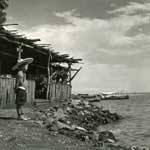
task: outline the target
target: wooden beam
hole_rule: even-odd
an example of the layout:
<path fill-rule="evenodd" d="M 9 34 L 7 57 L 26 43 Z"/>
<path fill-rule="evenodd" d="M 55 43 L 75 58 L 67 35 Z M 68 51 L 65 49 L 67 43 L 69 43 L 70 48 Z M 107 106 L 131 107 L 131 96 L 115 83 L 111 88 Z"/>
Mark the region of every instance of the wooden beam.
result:
<path fill-rule="evenodd" d="M 17 30 L 7 30 L 10 32 L 15 32 L 15 33 L 19 31 Z"/>
<path fill-rule="evenodd" d="M 40 50 L 37 48 L 35 48 L 33 47 L 34 50 L 44 55 L 48 55 L 49 54 L 45 52 L 41 50 Z"/>
<path fill-rule="evenodd" d="M 33 42 L 37 42 L 42 40 L 41 39 L 26 39 Z"/>
<path fill-rule="evenodd" d="M 5 55 L 11 57 L 16 58 L 18 57 L 7 52 L 1 51 L 0 50 L 0 54 Z"/>
<path fill-rule="evenodd" d="M 34 48 L 34 47 L 24 43 L 23 41 L 23 45 L 23 46 L 33 49 L 33 50 L 45 55 L 47 55 L 47 53 L 41 51 L 36 48 Z M 0 36 L 0 38 L 7 41 L 8 42 L 13 43 L 17 45 L 20 45 L 22 42 L 19 42 L 11 40 L 4 36 Z"/>
<path fill-rule="evenodd" d="M 71 82 L 75 77 L 82 68 L 81 66 L 76 72 L 70 79 L 68 82 Z"/>
<path fill-rule="evenodd" d="M 45 48 L 49 47 L 47 46 L 43 46 L 45 45 L 41 46 L 40 44 L 40 47 Z"/>
<path fill-rule="evenodd" d="M 15 26 L 20 24 L 15 23 L 13 24 L 4 24 L 0 25 L 1 26 Z"/>
<path fill-rule="evenodd" d="M 50 46 L 52 44 L 38 44 L 36 45 L 45 46 Z"/>
<path fill-rule="evenodd" d="M 19 37 L 20 40 L 20 36 L 22 38 L 26 35 L 24 34 L 20 34 L 22 35 L 17 34 L 13 34 L 14 37 L 17 38 Z"/>
<path fill-rule="evenodd" d="M 81 61 L 84 59 L 75 59 L 73 60 Z"/>
<path fill-rule="evenodd" d="M 62 54 L 59 56 L 64 57 L 69 57 L 69 55 L 67 54 Z"/>
<path fill-rule="evenodd" d="M 72 67 L 71 71 L 78 71 L 80 69 L 73 69 Z"/>

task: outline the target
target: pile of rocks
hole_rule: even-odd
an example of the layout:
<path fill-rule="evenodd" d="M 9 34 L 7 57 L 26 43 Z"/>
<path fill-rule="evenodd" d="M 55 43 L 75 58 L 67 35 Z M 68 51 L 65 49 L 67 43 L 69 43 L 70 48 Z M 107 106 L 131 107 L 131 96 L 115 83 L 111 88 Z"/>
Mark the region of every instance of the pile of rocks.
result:
<path fill-rule="evenodd" d="M 67 114 L 67 119 L 71 122 L 69 123 L 74 124 L 76 125 L 84 128 L 88 130 L 96 130 L 99 125 L 108 124 L 106 123 L 111 123 L 111 122 L 119 120 L 121 117 L 116 113 L 112 113 L 108 110 L 103 110 L 103 109 L 89 103 L 79 102 L 81 103 L 79 103 L 75 105 L 70 105 L 66 108 Z"/>
<path fill-rule="evenodd" d="M 75 138 L 77 138 L 83 141 L 88 141 L 93 143 L 96 144 L 100 142 L 105 142 L 112 143 L 116 141 L 115 137 L 114 136 L 111 132 L 107 131 L 99 132 L 98 133 L 97 128 L 101 125 L 113 122 L 118 120 L 122 117 L 116 113 L 112 113 L 108 110 L 103 109 L 86 102 L 80 101 L 79 103 L 75 104 L 74 103 L 64 104 L 58 107 L 59 106 L 54 106 L 48 109 L 40 111 L 40 119 L 42 123 L 49 131 L 53 131 L 59 133 Z"/>
<path fill-rule="evenodd" d="M 150 148 L 146 147 L 142 147 L 134 146 L 128 147 L 116 144 L 102 144 L 102 145 L 97 147 L 96 150 L 150 150 Z"/>

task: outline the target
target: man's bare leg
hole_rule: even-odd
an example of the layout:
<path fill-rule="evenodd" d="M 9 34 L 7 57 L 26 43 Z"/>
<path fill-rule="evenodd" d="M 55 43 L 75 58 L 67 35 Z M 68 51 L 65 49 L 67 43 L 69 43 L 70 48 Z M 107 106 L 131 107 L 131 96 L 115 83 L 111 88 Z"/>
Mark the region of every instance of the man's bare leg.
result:
<path fill-rule="evenodd" d="M 20 119 L 22 114 L 23 113 L 20 105 L 16 105 L 16 109 L 18 117 L 18 119 Z"/>

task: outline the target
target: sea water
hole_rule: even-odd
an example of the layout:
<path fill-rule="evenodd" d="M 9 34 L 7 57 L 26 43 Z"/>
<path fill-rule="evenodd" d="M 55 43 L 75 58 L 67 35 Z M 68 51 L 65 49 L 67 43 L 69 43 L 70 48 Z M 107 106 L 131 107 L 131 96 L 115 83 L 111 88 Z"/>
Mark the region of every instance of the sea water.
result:
<path fill-rule="evenodd" d="M 124 117 L 123 118 L 121 121 L 120 121 L 116 123 L 100 126 L 100 130 L 108 130 L 112 131 L 118 140 L 120 144 L 131 146 L 131 145 L 142 146 L 149 146 L 150 148 L 150 94 L 137 94 L 135 95 L 131 95 L 129 100 L 108 100 L 102 101 L 99 103 L 97 103 L 98 106 L 102 106 L 106 109 L 108 109 L 112 112 L 116 112 Z"/>

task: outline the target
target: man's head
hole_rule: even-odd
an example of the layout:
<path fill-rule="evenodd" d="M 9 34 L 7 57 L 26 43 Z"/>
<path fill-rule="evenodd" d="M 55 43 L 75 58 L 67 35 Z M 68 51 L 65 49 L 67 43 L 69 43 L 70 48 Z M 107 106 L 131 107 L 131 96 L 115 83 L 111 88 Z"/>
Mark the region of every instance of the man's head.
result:
<path fill-rule="evenodd" d="M 33 62 L 33 58 L 26 58 L 24 59 L 19 59 L 17 63 L 12 69 L 14 70 L 18 69 L 19 70 L 27 71 L 28 67 L 28 63 L 29 64 Z"/>
<path fill-rule="evenodd" d="M 28 70 L 28 64 L 24 64 L 22 65 L 17 69 L 20 70 L 21 70 L 25 72 Z"/>

